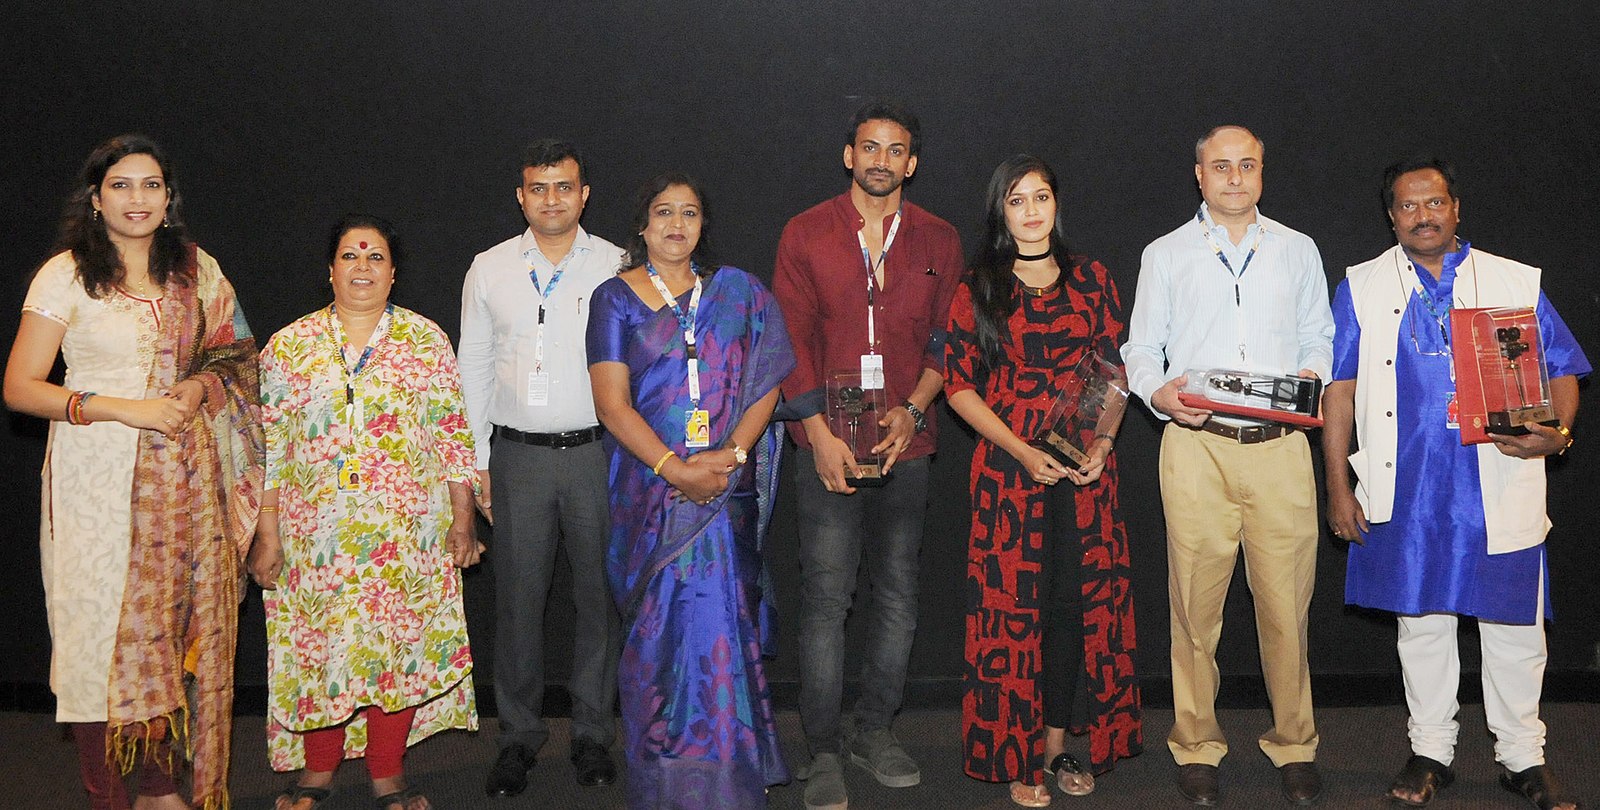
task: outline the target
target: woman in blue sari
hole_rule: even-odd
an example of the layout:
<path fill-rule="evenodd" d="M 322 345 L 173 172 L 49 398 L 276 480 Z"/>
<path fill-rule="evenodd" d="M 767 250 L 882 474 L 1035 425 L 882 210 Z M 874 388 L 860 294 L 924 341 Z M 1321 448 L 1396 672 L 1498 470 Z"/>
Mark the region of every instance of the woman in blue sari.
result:
<path fill-rule="evenodd" d="M 776 477 L 771 455 L 777 435 L 767 428 L 781 381 L 795 365 L 786 330 L 774 298 L 755 277 L 733 267 L 717 267 L 707 255 L 705 198 L 694 180 L 678 172 L 655 177 L 640 192 L 626 270 L 597 288 L 591 307 L 587 347 L 597 413 L 609 434 L 612 533 L 607 563 L 610 585 L 628 630 L 618 670 L 629 807 L 716 810 L 765 806 L 765 788 L 788 781 L 761 659 L 761 568 L 759 541 Z"/>

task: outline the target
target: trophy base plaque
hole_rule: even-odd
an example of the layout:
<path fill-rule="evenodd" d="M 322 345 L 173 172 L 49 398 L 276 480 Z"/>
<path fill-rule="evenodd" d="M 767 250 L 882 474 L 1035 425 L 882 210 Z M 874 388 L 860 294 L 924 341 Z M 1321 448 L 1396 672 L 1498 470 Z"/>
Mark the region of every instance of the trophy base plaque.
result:
<path fill-rule="evenodd" d="M 845 481 L 847 485 L 859 488 L 863 487 L 872 488 L 885 486 L 892 477 L 892 473 L 885 473 L 881 465 L 875 462 L 864 463 L 859 461 L 855 465 L 859 476 L 851 476 L 847 475 Z"/>
<path fill-rule="evenodd" d="M 1531 432 L 1527 425 L 1536 423 L 1551 427 L 1559 426 L 1560 422 L 1554 415 L 1553 408 L 1549 405 L 1537 405 L 1509 411 L 1488 412 L 1486 419 L 1485 432 L 1489 434 L 1504 435 L 1525 435 Z"/>
<path fill-rule="evenodd" d="M 1052 430 L 1045 432 L 1031 444 L 1047 452 L 1063 465 L 1074 467 L 1090 463 L 1090 456 L 1056 431 Z"/>

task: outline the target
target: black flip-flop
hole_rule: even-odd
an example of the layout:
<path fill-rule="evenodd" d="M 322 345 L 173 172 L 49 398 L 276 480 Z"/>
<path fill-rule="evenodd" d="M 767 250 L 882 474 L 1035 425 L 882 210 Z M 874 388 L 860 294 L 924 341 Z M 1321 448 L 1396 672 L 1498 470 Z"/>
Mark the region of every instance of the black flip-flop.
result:
<path fill-rule="evenodd" d="M 1045 770 L 1055 779 L 1057 788 L 1067 795 L 1080 796 L 1086 796 L 1093 792 L 1094 788 L 1093 775 L 1071 755 L 1065 752 L 1056 756 Z M 1088 776 L 1090 780 L 1088 790 L 1081 792 L 1069 792 L 1061 787 L 1060 776 L 1063 772 L 1067 774 Z"/>
<path fill-rule="evenodd" d="M 1513 772 L 1508 769 L 1504 770 L 1500 776 L 1500 783 L 1506 790 L 1521 795 L 1541 810 L 1550 810 L 1564 803 L 1569 803 L 1578 806 L 1577 800 L 1565 797 L 1557 782 L 1551 769 L 1546 765 L 1537 765 L 1519 772 Z"/>
<path fill-rule="evenodd" d="M 1424 807 L 1431 803 L 1438 792 L 1452 784 L 1455 779 L 1455 772 L 1451 767 L 1431 758 L 1419 755 L 1412 755 L 1407 761 L 1404 767 L 1391 783 L 1389 797 L 1393 802 L 1412 807 Z M 1397 789 L 1420 795 L 1420 800 L 1405 799 L 1394 794 Z"/>

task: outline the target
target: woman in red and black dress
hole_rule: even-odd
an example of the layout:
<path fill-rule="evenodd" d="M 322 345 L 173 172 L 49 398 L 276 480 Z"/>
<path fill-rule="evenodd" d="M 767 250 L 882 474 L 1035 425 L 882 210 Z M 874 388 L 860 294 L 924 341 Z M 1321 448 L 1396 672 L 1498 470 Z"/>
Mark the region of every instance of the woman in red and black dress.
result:
<path fill-rule="evenodd" d="M 1115 460 L 1110 457 L 1116 426 L 1104 427 L 1088 449 L 1090 462 L 1066 467 L 1024 439 L 1039 432 L 1054 393 L 1052 385 L 1092 352 L 1115 364 L 1124 327 L 1119 298 L 1108 271 L 1099 263 L 1067 253 L 1058 210 L 1056 176 L 1042 160 L 1021 154 L 1002 163 L 992 175 L 987 194 L 986 234 L 951 308 L 945 386 L 952 408 L 981 435 L 970 469 L 973 513 L 967 580 L 968 607 L 963 717 L 965 773 L 982 781 L 1009 782 L 1014 803 L 1037 808 L 1050 803 L 1045 773 L 1068 795 L 1085 795 L 1094 789 L 1094 775 L 1143 750 L 1139 690 L 1133 667 L 1135 640 L 1127 537 L 1118 507 Z M 1066 751 L 1067 731 L 1090 736 L 1087 768 Z"/>

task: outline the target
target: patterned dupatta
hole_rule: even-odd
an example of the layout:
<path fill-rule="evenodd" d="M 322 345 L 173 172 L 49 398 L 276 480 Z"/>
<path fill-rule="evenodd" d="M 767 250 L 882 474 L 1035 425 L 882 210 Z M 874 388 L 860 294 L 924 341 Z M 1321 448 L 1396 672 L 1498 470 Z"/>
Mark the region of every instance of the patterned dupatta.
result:
<path fill-rule="evenodd" d="M 696 323 L 703 403 L 720 402 L 722 407 L 711 407 L 711 447 L 722 447 L 747 409 L 779 384 L 795 364 L 786 327 L 772 295 L 741 271 L 726 267 L 707 279 Z M 688 549 L 697 535 L 724 509 L 732 487 L 705 505 L 670 500 L 667 484 L 624 451 L 613 462 L 613 521 L 637 527 L 631 546 L 612 545 L 608 567 L 614 597 L 624 618 L 631 618 L 652 578 Z M 684 445 L 685 412 L 680 404 L 688 399 L 683 335 L 671 310 L 664 307 L 638 329 L 628 350 L 628 364 L 634 385 L 635 408 L 671 449 L 685 457 L 691 452 Z M 766 430 L 764 443 L 751 451 L 754 457 L 774 452 L 776 433 Z M 776 485 L 776 466 L 767 455 L 762 484 Z M 766 490 L 763 503 L 772 504 L 772 489 Z"/>
<path fill-rule="evenodd" d="M 131 770 L 142 740 L 153 743 L 170 734 L 183 740 L 194 767 L 192 805 L 210 810 L 228 807 L 227 780 L 233 694 L 233 676 L 243 556 L 255 527 L 263 478 L 264 443 L 259 421 L 258 359 L 254 338 L 237 307 L 233 290 L 213 261 L 191 247 L 192 285 L 168 282 L 160 306 L 160 324 L 150 389 L 163 391 L 184 380 L 195 379 L 206 387 L 205 403 L 181 434 L 170 440 L 157 431 L 141 431 L 133 483 L 130 561 L 109 678 L 109 753 L 124 772 Z M 186 655 L 195 680 L 193 705 L 185 696 Z"/>

